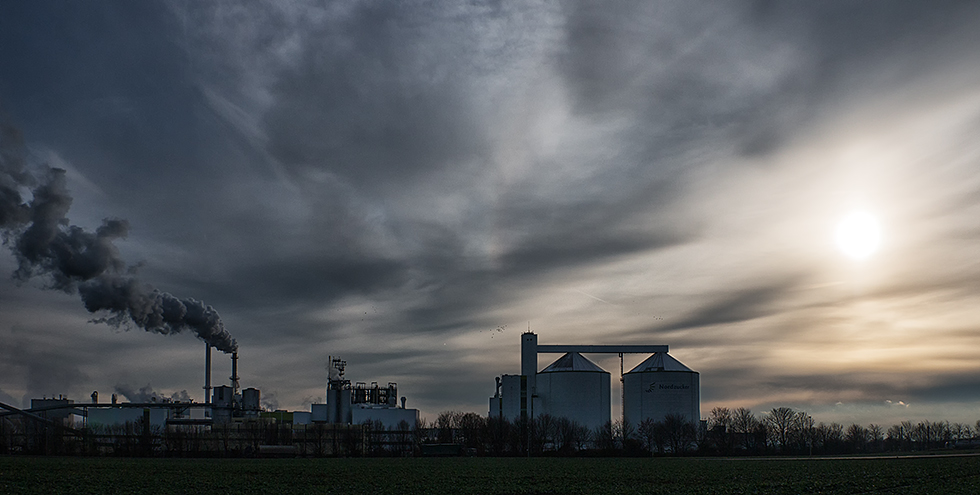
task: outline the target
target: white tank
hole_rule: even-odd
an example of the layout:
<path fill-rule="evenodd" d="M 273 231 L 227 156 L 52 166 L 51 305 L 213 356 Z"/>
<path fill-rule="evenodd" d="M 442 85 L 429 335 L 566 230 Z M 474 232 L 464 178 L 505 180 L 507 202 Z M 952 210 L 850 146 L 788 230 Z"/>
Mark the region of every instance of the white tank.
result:
<path fill-rule="evenodd" d="M 610 374 L 578 353 L 567 353 L 537 374 L 536 385 L 539 408 L 534 411 L 535 416 L 546 414 L 556 417 L 565 417 L 591 429 L 600 427 L 610 420 Z"/>
<path fill-rule="evenodd" d="M 692 370 L 666 353 L 655 353 L 624 375 L 624 418 L 636 428 L 643 420 L 648 419 L 661 422 L 667 414 L 678 414 L 696 425 L 700 420 L 700 406 L 699 373 Z"/>

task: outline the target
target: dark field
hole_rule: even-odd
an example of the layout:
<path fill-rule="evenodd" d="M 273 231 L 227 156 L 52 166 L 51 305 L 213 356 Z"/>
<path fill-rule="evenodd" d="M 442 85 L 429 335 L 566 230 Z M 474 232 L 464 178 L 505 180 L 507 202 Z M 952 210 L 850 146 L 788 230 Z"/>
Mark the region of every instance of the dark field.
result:
<path fill-rule="evenodd" d="M 650 493 L 677 494 L 750 493 L 914 493 L 980 493 L 980 456 L 954 457 L 804 460 L 633 458 L 570 459 L 546 458 L 354 459 L 222 460 L 17 457 L 0 457 L 0 494 L 165 493 L 238 494 L 293 493 L 369 493 L 373 494 L 440 493 L 519 493 L 523 494 Z"/>

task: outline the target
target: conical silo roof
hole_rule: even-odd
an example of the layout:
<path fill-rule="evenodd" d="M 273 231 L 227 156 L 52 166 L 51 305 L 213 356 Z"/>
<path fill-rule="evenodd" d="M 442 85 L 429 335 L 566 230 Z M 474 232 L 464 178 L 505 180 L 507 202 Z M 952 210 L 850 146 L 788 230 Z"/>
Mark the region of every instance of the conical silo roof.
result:
<path fill-rule="evenodd" d="M 627 373 L 655 371 L 679 371 L 694 372 L 690 368 L 666 353 L 658 352 L 653 354 L 641 363 Z"/>
<path fill-rule="evenodd" d="M 598 372 L 609 373 L 577 352 L 571 352 L 565 354 L 541 371 L 541 373 L 550 372 L 588 371 L 593 372 Z"/>

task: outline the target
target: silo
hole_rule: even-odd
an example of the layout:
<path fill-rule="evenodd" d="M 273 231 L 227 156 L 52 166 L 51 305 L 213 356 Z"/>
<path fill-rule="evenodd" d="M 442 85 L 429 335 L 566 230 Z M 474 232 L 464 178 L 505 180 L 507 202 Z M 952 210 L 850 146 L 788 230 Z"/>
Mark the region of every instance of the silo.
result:
<path fill-rule="evenodd" d="M 349 381 L 345 384 L 341 382 L 328 382 L 327 395 L 327 403 L 328 409 L 326 421 L 330 423 L 351 423 L 352 414 L 351 411 L 351 390 L 349 387 Z"/>
<path fill-rule="evenodd" d="M 537 374 L 536 385 L 540 408 L 534 411 L 535 416 L 546 414 L 556 417 L 565 417 L 583 426 L 593 429 L 603 425 L 610 420 L 610 374 L 580 354 L 572 352 L 564 355 Z"/>
<path fill-rule="evenodd" d="M 261 409 L 260 402 L 260 390 L 253 388 L 247 388 L 242 391 L 242 406 L 246 417 L 257 417 L 258 413 Z"/>
<path fill-rule="evenodd" d="M 640 364 L 624 375 L 624 419 L 635 427 L 646 419 L 661 421 L 669 414 L 678 414 L 696 425 L 700 419 L 699 373 L 692 370 L 666 353 L 657 353 L 653 354 Z"/>
<path fill-rule="evenodd" d="M 231 421 L 233 404 L 233 389 L 229 386 L 219 386 L 213 388 L 213 394 L 211 402 L 212 417 L 216 423 L 226 423 Z"/>

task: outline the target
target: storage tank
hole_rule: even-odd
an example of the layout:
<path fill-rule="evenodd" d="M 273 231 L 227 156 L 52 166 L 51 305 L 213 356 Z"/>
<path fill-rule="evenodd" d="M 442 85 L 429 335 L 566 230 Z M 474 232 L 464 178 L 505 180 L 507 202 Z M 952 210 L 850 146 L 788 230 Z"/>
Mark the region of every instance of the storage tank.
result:
<path fill-rule="evenodd" d="M 229 386 L 219 386 L 213 388 L 213 394 L 211 402 L 212 417 L 216 423 L 226 423 L 231 421 L 233 405 L 233 389 Z"/>
<path fill-rule="evenodd" d="M 536 385 L 539 408 L 533 412 L 535 416 L 546 414 L 556 417 L 565 417 L 581 425 L 592 429 L 600 427 L 610 420 L 610 374 L 580 354 L 572 352 L 564 355 L 537 374 Z"/>
<path fill-rule="evenodd" d="M 258 413 L 261 409 L 260 392 L 258 389 L 252 388 L 247 388 L 242 391 L 242 406 L 245 416 L 251 418 L 258 417 Z"/>
<path fill-rule="evenodd" d="M 667 414 L 678 414 L 694 424 L 698 424 L 700 416 L 699 373 L 692 370 L 666 353 L 655 353 L 624 375 L 624 419 L 635 427 L 648 418 L 661 422 Z"/>
<path fill-rule="evenodd" d="M 328 408 L 326 421 L 330 423 L 351 423 L 352 418 L 351 413 L 351 391 L 348 381 L 346 384 L 338 382 L 328 382 L 326 399 Z"/>

